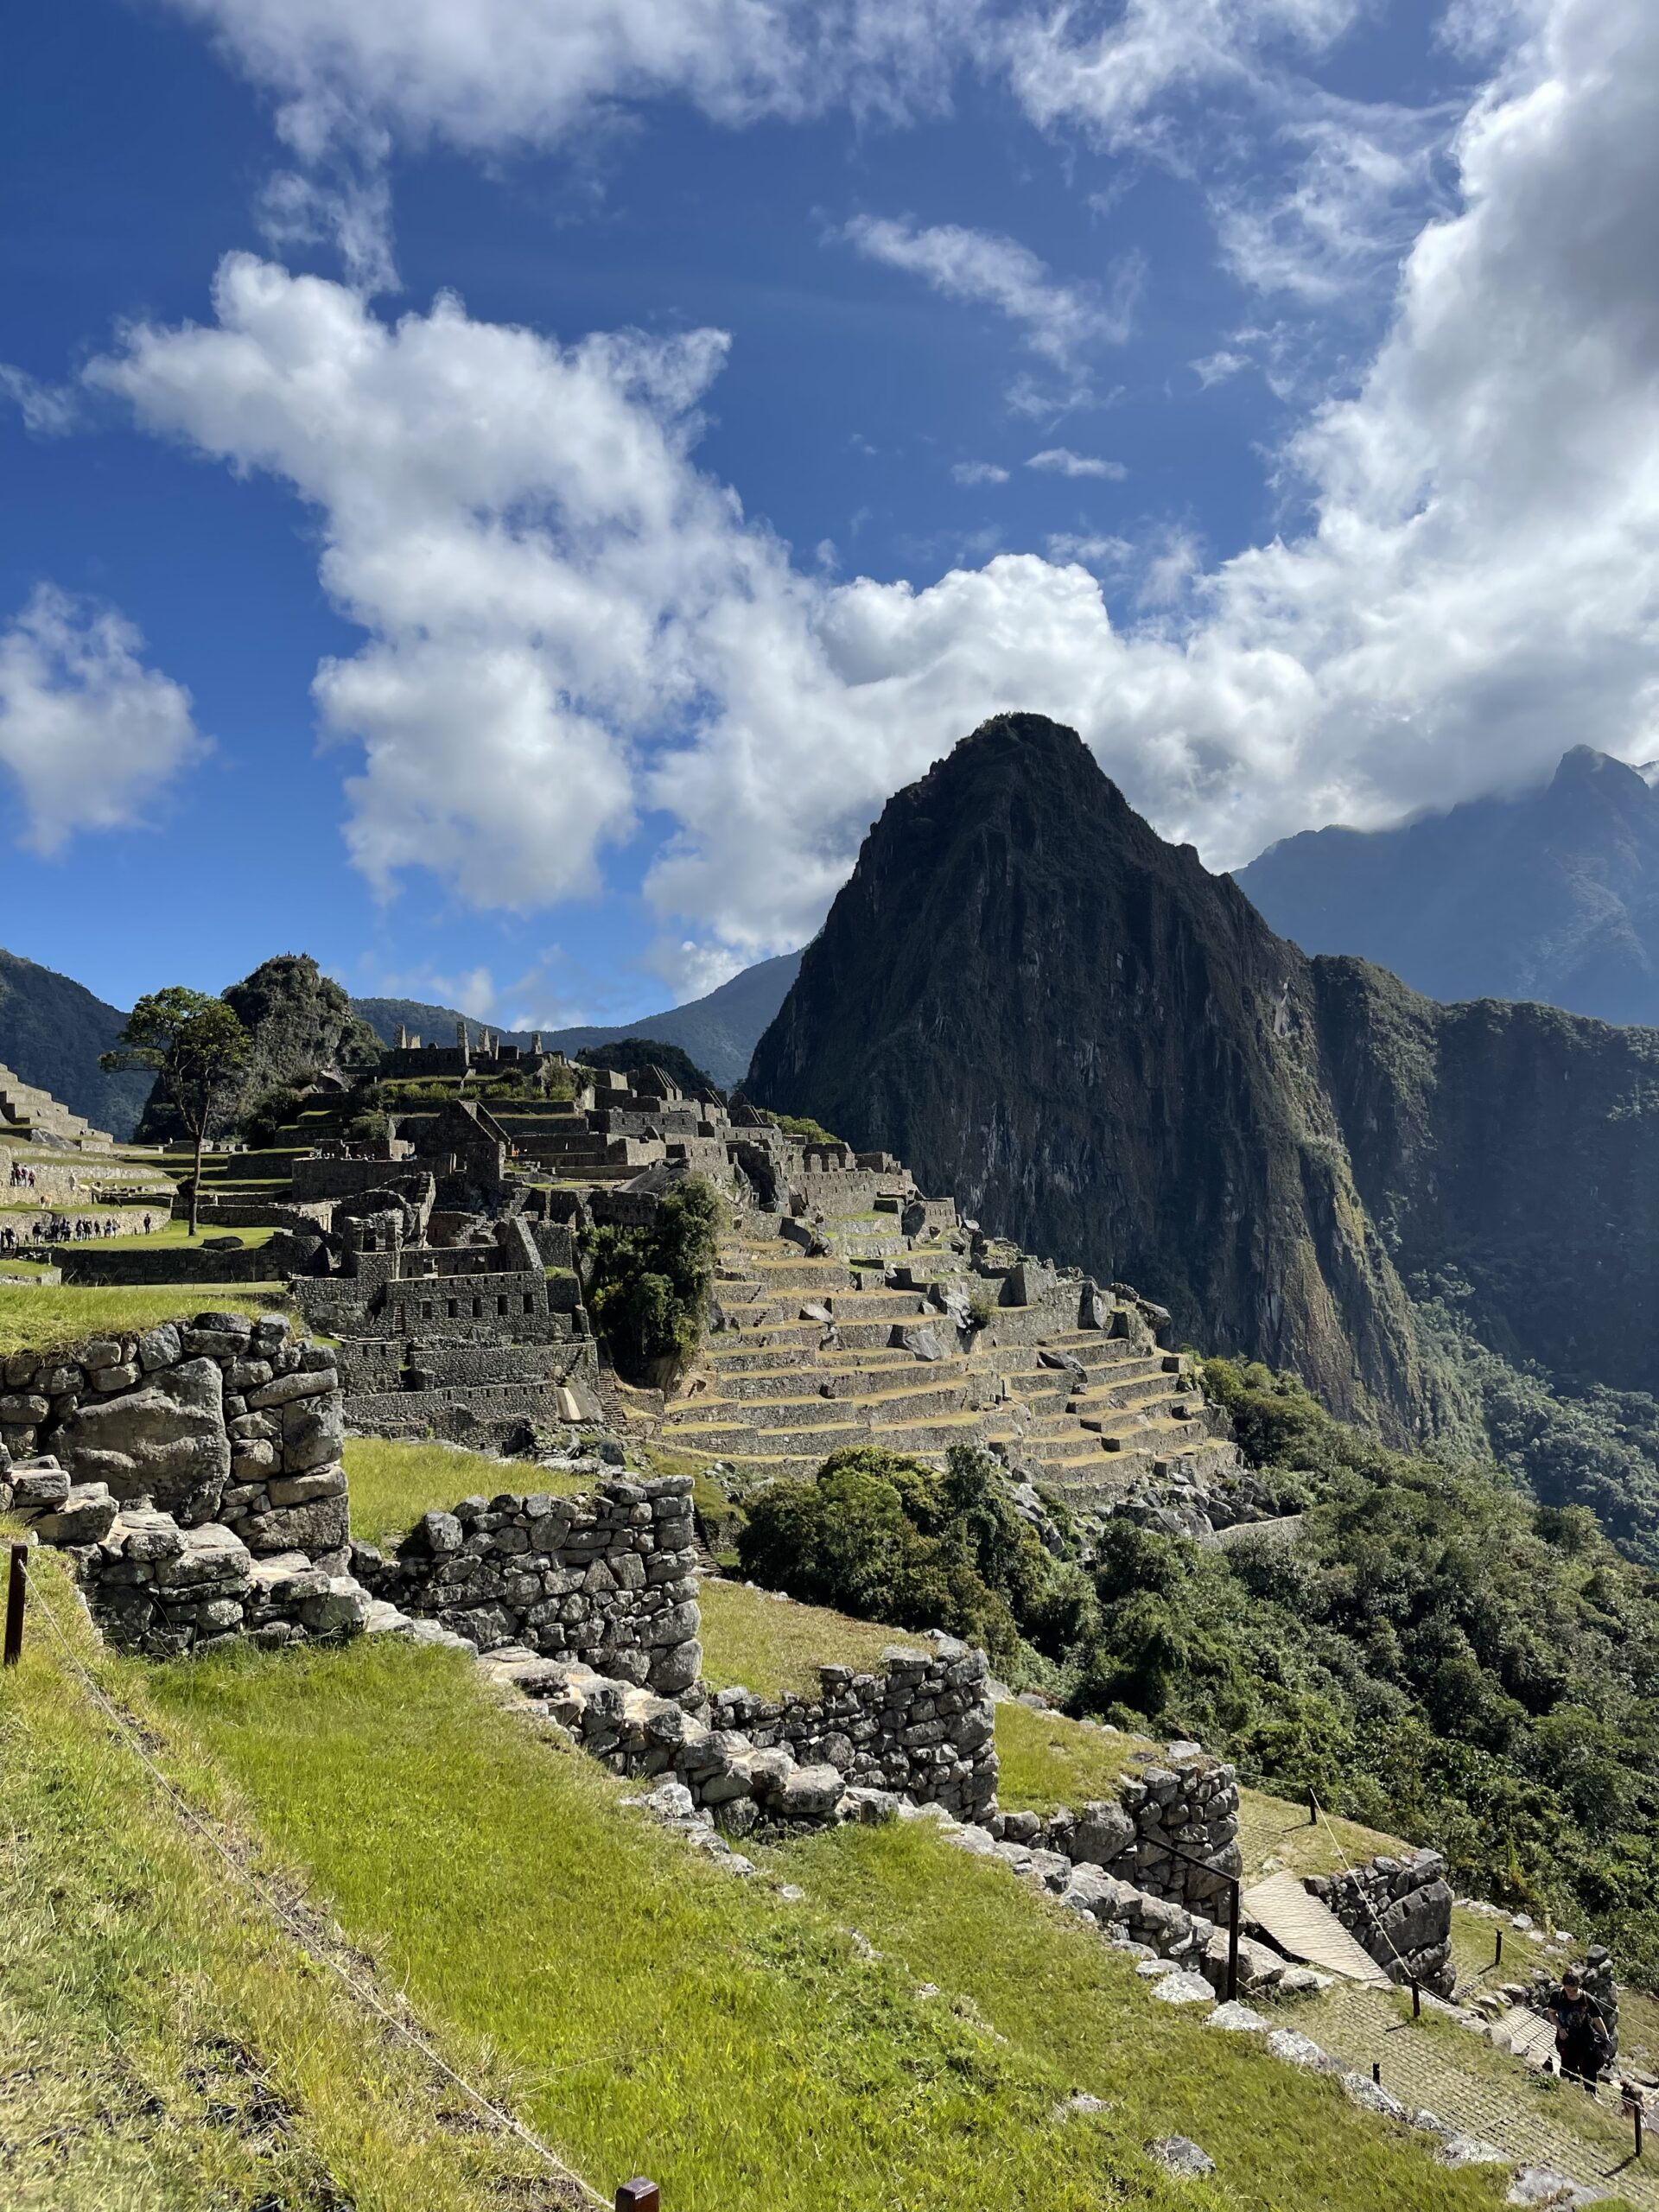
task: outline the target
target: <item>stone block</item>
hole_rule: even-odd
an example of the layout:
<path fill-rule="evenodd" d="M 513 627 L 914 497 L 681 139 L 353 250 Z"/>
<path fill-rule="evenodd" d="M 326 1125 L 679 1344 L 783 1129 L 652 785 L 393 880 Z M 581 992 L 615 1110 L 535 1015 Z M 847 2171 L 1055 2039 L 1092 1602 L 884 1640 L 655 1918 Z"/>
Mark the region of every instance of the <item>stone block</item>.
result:
<path fill-rule="evenodd" d="M 75 1481 L 104 1480 L 119 1500 L 147 1496 L 159 1508 L 188 1521 L 207 1521 L 214 1512 L 230 1471 L 230 1445 L 222 1418 L 223 1395 L 221 1371 L 213 1360 L 198 1357 L 172 1369 L 156 1370 L 140 1387 L 117 1397 L 82 1405 L 61 1425 L 55 1440 L 58 1455 Z"/>
<path fill-rule="evenodd" d="M 105 1484 L 98 1483 L 71 1486 L 62 1504 L 36 1519 L 32 1524 L 34 1532 L 42 1543 L 68 1545 L 99 1543 L 108 1535 L 117 1518 L 117 1504 Z"/>

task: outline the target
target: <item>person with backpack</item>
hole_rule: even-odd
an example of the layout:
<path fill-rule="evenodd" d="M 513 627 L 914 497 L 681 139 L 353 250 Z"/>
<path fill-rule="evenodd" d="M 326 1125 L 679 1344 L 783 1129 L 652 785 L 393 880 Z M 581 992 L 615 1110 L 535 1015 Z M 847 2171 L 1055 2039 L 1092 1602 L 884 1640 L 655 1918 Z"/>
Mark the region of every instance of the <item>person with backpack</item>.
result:
<path fill-rule="evenodd" d="M 1563 1974 L 1561 1987 L 1546 2015 L 1554 2023 L 1557 2055 L 1562 2076 L 1578 2081 L 1591 2092 L 1610 2052 L 1610 2041 L 1601 2012 L 1571 1967 Z"/>

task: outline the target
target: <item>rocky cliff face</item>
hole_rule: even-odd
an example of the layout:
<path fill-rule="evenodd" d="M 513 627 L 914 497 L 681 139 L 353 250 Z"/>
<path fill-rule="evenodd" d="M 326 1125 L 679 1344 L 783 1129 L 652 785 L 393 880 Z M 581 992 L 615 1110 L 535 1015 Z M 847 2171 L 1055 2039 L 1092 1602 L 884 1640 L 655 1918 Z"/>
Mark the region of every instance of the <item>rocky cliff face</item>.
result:
<path fill-rule="evenodd" d="M 1271 931 L 1230 879 L 1209 875 L 1191 848 L 1171 848 L 1132 811 L 1074 733 L 1033 715 L 990 721 L 887 805 L 752 1065 L 753 1095 L 779 1110 L 810 1114 L 861 1147 L 890 1148 L 995 1230 L 1160 1297 L 1193 1339 L 1294 1367 L 1338 1410 L 1382 1408 L 1397 1433 L 1431 1433 L 1446 1412 L 1422 1358 L 1403 1275 L 1417 1267 L 1462 1266 L 1520 1344 L 1572 1332 L 1608 1380 L 1659 1380 L 1659 1349 L 1642 1341 L 1658 1266 L 1649 1219 L 1659 1194 L 1659 1039 L 1526 1007 L 1439 1007 L 1356 960 L 1311 960 Z"/>

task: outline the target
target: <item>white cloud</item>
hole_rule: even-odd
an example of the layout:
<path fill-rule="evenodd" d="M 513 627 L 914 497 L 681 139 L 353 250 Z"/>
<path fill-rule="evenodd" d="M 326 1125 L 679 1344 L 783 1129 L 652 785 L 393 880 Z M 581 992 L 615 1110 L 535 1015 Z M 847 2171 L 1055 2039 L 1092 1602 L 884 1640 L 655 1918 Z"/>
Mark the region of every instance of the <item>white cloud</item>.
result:
<path fill-rule="evenodd" d="M 1325 307 L 1346 298 L 1373 299 L 1380 278 L 1388 282 L 1432 209 L 1443 213 L 1436 188 L 1437 168 L 1453 119 L 1449 111 L 1334 101 L 1307 90 L 1278 133 L 1279 144 L 1296 149 L 1289 177 L 1224 181 L 1211 194 L 1224 260 L 1241 282 L 1262 293 L 1282 293 L 1313 307 Z"/>
<path fill-rule="evenodd" d="M 1230 379 L 1249 365 L 1249 356 L 1227 349 L 1221 349 L 1210 355 L 1192 361 L 1190 365 L 1198 378 L 1202 388 L 1207 390 L 1214 385 Z"/>
<path fill-rule="evenodd" d="M 1311 57 L 1326 51 L 1352 27 L 1363 0 L 1128 0 L 1098 31 L 1090 29 L 1092 16 L 1064 5 L 1016 12 L 995 36 L 1017 96 L 1031 118 L 1045 127 L 1065 124 L 1081 128 L 1107 148 L 1161 150 L 1179 167 L 1186 166 L 1169 111 L 1179 99 L 1236 91 L 1261 99 L 1281 80 L 1286 56 Z"/>
<path fill-rule="evenodd" d="M 920 226 L 909 218 L 893 219 L 863 215 L 850 219 L 842 233 L 864 257 L 920 277 L 945 297 L 989 307 L 1018 326 L 1029 349 L 1060 369 L 1071 370 L 1100 346 L 1122 344 L 1128 334 L 1143 271 L 1137 258 L 1126 256 L 1105 288 L 1092 280 L 1068 283 L 1057 279 L 1040 258 L 1014 239 L 955 225 Z"/>
<path fill-rule="evenodd" d="M 467 153 L 546 148 L 604 121 L 618 104 L 681 97 L 720 122 L 741 125 L 766 115 L 799 118 L 844 102 L 858 111 L 899 115 L 941 99 L 975 0 L 168 0 L 176 11 L 208 29 L 228 60 L 277 99 L 283 137 L 307 165 L 392 130 L 413 145 L 436 138 Z"/>
<path fill-rule="evenodd" d="M 1007 468 L 997 464 L 982 461 L 953 463 L 951 474 L 957 484 L 965 487 L 1004 484 L 1009 480 L 1010 473 Z"/>
<path fill-rule="evenodd" d="M 1123 480 L 1128 472 L 1123 465 L 1109 459 L 1082 454 L 1065 447 L 1047 448 L 1029 456 L 1025 465 L 1030 469 L 1075 478 L 1088 478 L 1108 480 Z"/>
<path fill-rule="evenodd" d="M 1347 397 L 1308 416 L 1283 462 L 1305 499 L 1303 525 L 1202 573 L 1193 547 L 1166 537 L 1125 563 L 1111 608 L 1087 561 L 1109 569 L 1112 549 L 1056 540 L 1052 559 L 1002 553 L 925 587 L 801 570 L 693 461 L 696 404 L 723 356 L 720 336 L 590 338 L 575 346 L 472 321 L 454 301 L 387 325 L 344 289 L 237 259 L 220 276 L 216 328 L 137 329 L 93 379 L 125 394 L 145 421 L 232 463 L 280 475 L 319 511 L 325 583 L 369 642 L 318 678 L 323 713 L 367 753 L 352 791 L 353 849 L 380 880 L 422 861 L 478 902 L 532 905 L 593 883 L 596 853 L 646 808 L 675 824 L 647 883 L 670 944 L 690 942 L 708 966 L 798 944 L 817 924 L 883 798 L 996 709 L 1027 706 L 1071 722 L 1159 827 L 1231 865 L 1285 831 L 1335 817 L 1366 823 L 1539 775 L 1574 740 L 1643 760 L 1659 750 L 1659 16 L 1647 0 L 1548 0 L 1535 32 L 1473 103 L 1457 139 L 1458 212 L 1424 227 L 1405 262 L 1393 325 Z"/>
<path fill-rule="evenodd" d="M 137 628 L 111 608 L 96 606 L 42 584 L 0 637 L 0 763 L 17 780 L 28 819 L 20 842 L 43 855 L 55 854 L 76 832 L 115 829 L 137 823 L 166 784 L 201 754 L 206 744 L 194 728 L 189 692 L 139 658 L 143 641 Z"/>
<path fill-rule="evenodd" d="M 1047 537 L 1045 546 L 1050 561 L 1059 563 L 1075 563 L 1089 569 L 1120 572 L 1127 568 L 1134 557 L 1134 549 L 1129 541 L 1121 537 L 1093 534 L 1053 533 Z"/>
<path fill-rule="evenodd" d="M 79 395 L 73 387 L 46 385 L 16 365 L 0 363 L 0 396 L 17 405 L 27 429 L 33 435 L 46 436 L 64 435 L 76 427 L 79 411 Z"/>

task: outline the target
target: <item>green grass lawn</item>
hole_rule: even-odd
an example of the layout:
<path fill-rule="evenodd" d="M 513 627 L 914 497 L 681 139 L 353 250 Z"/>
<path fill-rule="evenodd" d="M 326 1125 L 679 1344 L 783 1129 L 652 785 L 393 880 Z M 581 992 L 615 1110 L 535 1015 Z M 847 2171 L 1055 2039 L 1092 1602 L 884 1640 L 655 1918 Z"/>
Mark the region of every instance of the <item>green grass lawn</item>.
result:
<path fill-rule="evenodd" d="M 897 1643 L 926 1649 L 925 1641 L 826 1609 L 778 1600 L 741 1584 L 705 1577 L 700 1590 L 704 1679 L 715 1689 L 740 1683 L 765 1696 L 775 1696 L 785 1689 L 817 1691 L 820 1665 L 840 1664 L 878 1672 L 884 1648 Z"/>
<path fill-rule="evenodd" d="M 392 2037 L 232 1883 L 213 1847 L 185 1829 L 137 1758 L 122 1747 L 46 1629 L 39 1596 L 31 1599 L 22 1665 L 0 1675 L 0 2201 L 14 2212 L 189 2212 L 259 2205 L 314 2212 L 353 2199 L 364 2212 L 486 2212 L 486 2208 L 555 2202 L 530 2194 L 541 2162 L 514 2140 L 478 2128 L 422 2058 Z M 57 1559 L 36 1551 L 38 1576 L 67 1641 L 161 1745 L 142 1669 L 100 1656 Z M 211 1793 L 213 1778 L 176 1757 L 168 1764 L 194 1792 Z"/>
<path fill-rule="evenodd" d="M 0 1283 L 0 1355 L 24 1350 L 44 1352 L 92 1338 L 143 1332 L 169 1320 L 188 1319 L 200 1311 L 232 1312 L 254 1316 L 286 1307 L 289 1289 L 284 1282 L 224 1285 L 9 1287 Z"/>
<path fill-rule="evenodd" d="M 575 1496 L 594 1488 L 598 1478 L 538 1467 L 528 1461 L 503 1462 L 460 1446 L 435 1441 L 413 1442 L 363 1438 L 348 1438 L 343 1459 L 349 1483 L 352 1535 L 372 1544 L 385 1545 L 410 1530 L 427 1510 L 448 1508 L 467 1496 L 543 1491 L 559 1496 Z"/>
<path fill-rule="evenodd" d="M 997 1705 L 996 1740 L 1000 1772 L 997 1802 L 1007 1809 L 1050 1813 L 1063 1804 L 1076 1808 L 1090 1800 L 1112 1797 L 1131 1753 L 1149 1747 L 1147 1739 L 1084 1728 L 1058 1714 L 1010 1702 Z"/>
<path fill-rule="evenodd" d="M 1091 2212 L 1112 2204 L 1434 2212 L 1497 2202 L 1493 2179 L 1440 2172 L 1415 2145 L 1355 2113 L 1328 2083 L 1307 2080 L 1153 2002 L 1124 1963 L 1033 1894 L 912 1827 L 843 1832 L 775 1855 L 810 1895 L 791 1905 L 763 1884 L 737 1881 L 618 1803 L 625 1787 L 493 1703 L 468 1662 L 454 1654 L 362 1643 L 340 1652 L 246 1653 L 157 1671 L 155 1700 L 230 1777 L 249 1817 L 339 1914 L 342 1925 L 469 2063 L 492 2060 L 514 2081 L 519 2110 L 594 2180 L 649 2171 L 675 2212 Z M 1145 2157 L 1147 2139 L 1177 2129 L 1192 2133 L 1222 2163 L 1213 2183 L 1171 2183 Z M 1108 2098 L 1107 2113 L 1065 2121 L 1055 2107 L 1077 2088 Z M 857 1961 L 849 1924 L 895 1956 L 874 1966 Z"/>
<path fill-rule="evenodd" d="M 1153 1999 L 1128 1962 L 1073 1924 L 1061 1909 L 997 1868 L 954 1852 L 919 1823 L 830 1832 L 766 1854 L 821 1904 L 990 2033 L 1007 2037 L 1010 2053 L 1046 2070 L 1063 2094 L 1078 2091 L 1103 2099 L 1108 2109 L 1072 2125 L 1066 2136 L 1131 2175 L 1148 2139 L 1179 2132 L 1199 2142 L 1217 2162 L 1214 2180 L 1188 2188 L 1194 2204 L 1267 2207 L 1414 2208 L 1496 2203 L 1502 2195 L 1491 2175 L 1447 2175 L 1405 2133 L 1357 2114 L 1334 2083 L 1277 2065 L 1243 2038 L 1222 2034 Z"/>

